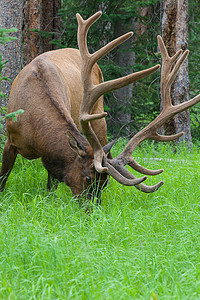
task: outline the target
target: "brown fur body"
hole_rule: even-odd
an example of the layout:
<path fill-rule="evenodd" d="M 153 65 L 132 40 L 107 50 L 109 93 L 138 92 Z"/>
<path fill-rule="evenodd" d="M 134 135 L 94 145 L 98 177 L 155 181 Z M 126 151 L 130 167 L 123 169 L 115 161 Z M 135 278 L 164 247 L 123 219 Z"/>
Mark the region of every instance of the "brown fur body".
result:
<path fill-rule="evenodd" d="M 18 121 L 14 122 L 11 118 L 6 121 L 8 139 L 4 148 L 2 165 L 2 169 L 0 175 L 2 179 L 1 190 L 5 187 L 6 181 L 13 166 L 18 153 L 28 159 L 33 159 L 41 157 L 43 163 L 49 174 L 48 186 L 50 189 L 50 178 L 55 178 L 66 183 L 71 189 L 74 194 L 80 194 L 89 184 L 85 181 L 89 175 L 93 180 L 96 175 L 92 164 L 93 158 L 93 152 L 88 142 L 80 133 L 79 114 L 80 107 L 82 100 L 81 61 L 79 50 L 67 48 L 44 53 L 35 59 L 21 71 L 14 81 L 11 90 L 8 108 L 8 113 L 23 109 L 24 113 L 18 117 Z M 92 126 L 99 139 L 103 147 L 107 142 L 107 131 L 105 119 L 93 121 Z M 93 69 L 93 81 L 96 85 L 103 80 L 99 67 L 96 64 Z M 98 101 L 93 110 L 95 113 L 103 112 L 103 96 Z M 102 177 L 102 185 L 106 177 L 106 175 Z"/>

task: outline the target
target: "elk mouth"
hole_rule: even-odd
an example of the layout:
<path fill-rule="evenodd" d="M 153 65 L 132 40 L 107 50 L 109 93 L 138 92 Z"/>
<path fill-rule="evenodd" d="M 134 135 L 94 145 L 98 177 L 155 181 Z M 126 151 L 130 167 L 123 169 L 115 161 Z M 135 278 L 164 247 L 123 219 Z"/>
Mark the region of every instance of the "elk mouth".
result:
<path fill-rule="evenodd" d="M 77 198 L 79 205 L 79 206 L 85 208 L 85 210 L 89 211 L 91 212 L 93 205 L 100 205 L 101 203 L 101 197 L 104 189 L 107 185 L 109 180 L 109 177 L 107 173 L 101 174 L 96 172 L 95 174 L 96 174 L 95 178 L 91 184 L 87 187 L 83 187 L 83 191 L 81 192 L 74 193 L 73 189 L 74 188 L 70 187 L 73 194 L 76 200 Z"/>

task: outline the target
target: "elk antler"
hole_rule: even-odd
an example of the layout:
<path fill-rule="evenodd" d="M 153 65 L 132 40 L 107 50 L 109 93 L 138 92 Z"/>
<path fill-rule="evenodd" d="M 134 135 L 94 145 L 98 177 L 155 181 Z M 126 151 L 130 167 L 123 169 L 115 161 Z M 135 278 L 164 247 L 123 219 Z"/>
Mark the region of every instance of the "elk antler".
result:
<path fill-rule="evenodd" d="M 120 88 L 129 84 L 152 73 L 158 69 L 160 65 L 113 80 L 95 85 L 92 82 L 91 76 L 92 68 L 96 62 L 106 54 L 132 36 L 132 32 L 126 34 L 112 41 L 96 52 L 92 54 L 88 53 L 87 42 L 87 32 L 91 25 L 101 16 L 101 12 L 98 12 L 85 21 L 81 16 L 77 13 L 78 26 L 78 41 L 80 52 L 82 59 L 82 79 L 84 91 L 82 104 L 80 112 L 80 121 L 83 132 L 94 150 L 94 165 L 96 170 L 100 173 L 107 172 L 119 182 L 125 185 L 134 185 L 142 191 L 147 193 L 152 192 L 159 188 L 163 183 L 162 181 L 153 186 L 147 186 L 140 183 L 146 179 L 146 176 L 138 179 L 130 172 L 125 168 L 126 164 L 142 174 L 149 175 L 156 175 L 161 173 L 164 169 L 156 170 L 150 170 L 145 168 L 140 165 L 133 159 L 132 154 L 138 144 L 147 139 L 151 139 L 161 141 L 171 141 L 183 135 L 183 132 L 170 136 L 159 135 L 157 131 L 164 123 L 178 113 L 187 109 L 200 101 L 200 95 L 184 103 L 174 106 L 172 104 L 170 93 L 172 83 L 181 65 L 189 52 L 188 50 L 182 54 L 183 50 L 179 50 L 173 57 L 169 57 L 165 46 L 161 37 L 158 35 L 158 43 L 163 61 L 161 76 L 161 99 L 163 108 L 159 116 L 146 127 L 136 134 L 128 143 L 122 153 L 115 158 L 108 160 L 98 139 L 91 126 L 90 121 L 97 119 L 104 118 L 107 113 L 95 114 L 91 114 L 94 105 L 100 96 L 107 92 Z M 176 61 L 180 55 L 180 60 Z"/>
<path fill-rule="evenodd" d="M 91 25 L 101 16 L 102 12 L 98 12 L 86 20 L 83 20 L 79 13 L 77 14 L 78 26 L 78 43 L 82 61 L 82 72 L 83 94 L 83 99 L 80 111 L 80 121 L 83 132 L 93 149 L 94 153 L 94 165 L 96 170 L 100 173 L 108 172 L 109 174 L 119 182 L 125 185 L 135 185 L 140 183 L 146 179 L 146 176 L 136 179 L 124 177 L 120 172 L 110 164 L 103 166 L 103 161 L 106 161 L 106 156 L 100 143 L 96 135 L 91 126 L 90 121 L 102 118 L 104 118 L 108 113 L 95 114 L 91 114 L 94 105 L 100 96 L 110 91 L 120 88 L 138 80 L 152 73 L 158 69 L 160 65 L 155 66 L 146 70 L 138 72 L 113 80 L 107 82 L 103 82 L 97 85 L 93 85 L 91 73 L 94 64 L 105 55 L 132 36 L 132 32 L 127 33 L 109 43 L 94 53 L 90 54 L 87 47 L 87 32 Z"/>

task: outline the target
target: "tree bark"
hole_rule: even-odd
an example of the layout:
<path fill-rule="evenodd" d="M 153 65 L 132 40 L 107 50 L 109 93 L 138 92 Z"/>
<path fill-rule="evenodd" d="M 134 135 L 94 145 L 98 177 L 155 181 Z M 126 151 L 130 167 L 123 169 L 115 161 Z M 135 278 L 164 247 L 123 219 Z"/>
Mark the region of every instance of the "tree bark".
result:
<path fill-rule="evenodd" d="M 57 47 L 51 43 L 53 39 L 57 39 L 59 36 L 61 22 L 60 24 L 60 17 L 57 15 L 59 10 L 61 7 L 61 0 L 42 0 L 42 14 L 43 20 L 42 24 L 43 28 L 42 30 L 48 32 L 50 32 L 54 33 L 54 34 L 43 40 L 43 52 L 44 52 L 56 49 Z"/>
<path fill-rule="evenodd" d="M 130 134 L 129 124 L 131 120 L 131 103 L 133 88 L 133 83 L 127 86 L 113 92 L 115 100 L 114 103 L 114 110 L 117 111 L 115 116 L 116 124 L 118 129 L 124 125 L 128 124 L 125 128 L 126 134 Z M 135 54 L 133 50 L 131 50 L 132 46 L 133 38 L 131 38 L 125 42 L 118 47 L 114 59 L 115 63 L 123 70 L 122 76 L 129 74 L 133 72 L 133 66 L 135 62 Z M 127 32 L 134 29 L 136 23 L 134 18 L 130 18 L 132 19 L 120 21 L 120 20 L 115 23 L 114 32 L 114 38 L 118 37 Z"/>
<path fill-rule="evenodd" d="M 56 16 L 58 12 L 61 7 L 61 0 L 26 0 L 24 7 L 24 52 L 23 57 L 24 61 L 24 65 L 28 64 L 31 61 L 37 56 L 42 53 L 48 51 L 53 50 L 58 47 L 50 43 L 55 39 L 59 38 L 60 26 L 60 17 Z M 51 32 L 52 34 L 45 37 L 37 32 L 33 32 L 32 29 L 37 29 L 38 31 L 47 32 L 45 33 Z"/>
<path fill-rule="evenodd" d="M 24 43 L 23 60 L 23 64 L 26 65 L 42 52 L 42 49 L 41 38 L 38 32 L 33 32 L 32 29 L 42 30 L 41 25 L 42 22 L 41 17 L 41 0 L 32 0 L 28 1 L 25 1 L 24 8 Z"/>
<path fill-rule="evenodd" d="M 8 60 L 6 66 L 3 70 L 3 75 L 9 78 L 13 81 L 19 72 L 21 68 L 22 59 L 21 52 L 22 30 L 22 18 L 23 0 L 0 0 L 0 27 L 10 29 L 8 28 L 14 27 L 18 29 L 18 32 L 13 34 L 18 39 L 10 42 L 4 45 L 0 44 L 0 51 L 3 55 L 3 61 Z M 2 81 L 2 92 L 9 96 L 11 86 L 12 82 L 6 81 Z M 0 98 L 0 106 L 7 106 L 8 98 Z"/>
<path fill-rule="evenodd" d="M 143 19 L 151 16 L 151 7 L 142 7 L 138 9 L 138 19 L 135 18 L 131 18 L 127 20 L 120 20 L 115 23 L 114 33 L 115 37 L 117 37 L 129 31 L 134 31 L 134 36 L 123 44 L 119 46 L 114 59 L 115 63 L 123 69 L 124 71 L 122 75 L 126 75 L 134 72 L 133 67 L 135 63 L 135 53 L 133 49 L 133 43 L 137 36 L 141 36 L 145 33 L 148 28 Z M 115 105 L 114 111 L 118 107 L 119 109 L 115 116 L 115 119 L 118 126 L 116 127 L 121 127 L 124 125 L 126 125 L 125 129 L 126 135 L 132 134 L 129 124 L 131 121 L 131 100 L 132 102 L 134 84 L 131 84 L 114 92 L 115 101 L 114 105 Z M 124 13 L 120 10 L 120 14 Z"/>
<path fill-rule="evenodd" d="M 163 3 L 162 28 L 162 36 L 170 56 L 172 56 L 181 48 L 184 52 L 188 47 L 188 0 L 164 0 Z M 189 86 L 188 61 L 187 58 L 182 65 L 178 74 L 172 86 L 171 93 L 172 101 L 173 105 L 179 104 L 189 100 Z M 163 126 L 162 131 L 166 134 L 172 134 L 183 131 L 186 134 L 177 141 L 182 141 L 183 137 L 186 143 L 190 145 L 192 140 L 190 126 L 190 117 L 189 110 L 181 113 L 170 120 Z"/>

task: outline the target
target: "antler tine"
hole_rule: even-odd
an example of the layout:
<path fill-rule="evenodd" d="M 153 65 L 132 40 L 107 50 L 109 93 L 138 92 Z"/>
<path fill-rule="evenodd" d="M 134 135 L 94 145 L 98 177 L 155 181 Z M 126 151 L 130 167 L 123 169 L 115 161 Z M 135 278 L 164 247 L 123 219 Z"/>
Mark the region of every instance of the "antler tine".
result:
<path fill-rule="evenodd" d="M 92 54 L 94 62 L 98 61 L 100 59 L 115 48 L 130 38 L 133 34 L 133 32 L 129 32 L 117 38 L 110 42 L 94 53 Z"/>
<path fill-rule="evenodd" d="M 134 169 L 136 171 L 146 175 L 157 175 L 163 172 L 165 170 L 161 169 L 157 170 L 152 170 L 145 168 L 138 163 L 131 157 L 130 161 L 129 161 L 128 165 Z"/>
<path fill-rule="evenodd" d="M 91 25 L 95 22 L 101 17 L 102 13 L 103 12 L 99 11 L 86 20 L 84 20 L 78 12 L 76 15 L 76 16 L 78 23 L 78 31 L 77 35 L 78 39 L 78 43 L 80 52 L 84 54 L 85 55 L 90 55 L 88 51 L 87 44 L 87 33 Z"/>
<path fill-rule="evenodd" d="M 98 96 L 98 97 L 106 93 L 123 87 L 130 84 L 151 74 L 160 68 L 160 65 L 157 65 L 150 68 L 140 71 L 134 73 L 129 75 L 124 76 L 120 78 L 104 82 L 96 86 L 96 92 Z"/>
<path fill-rule="evenodd" d="M 166 57 L 166 51 L 167 51 L 161 36 L 157 36 L 158 42 L 163 61 L 163 66 L 161 72 L 161 97 L 163 108 L 163 112 L 159 115 L 163 116 L 162 124 L 157 128 L 159 128 L 169 119 L 178 113 L 182 112 L 187 109 L 194 105 L 200 101 L 200 94 L 190 100 L 186 102 L 179 104 L 175 106 L 172 105 L 170 92 L 172 84 L 182 64 L 189 54 L 189 50 L 185 50 L 184 54 L 182 50 L 177 51 L 172 57 Z M 156 133 L 157 140 L 161 140 L 166 141 L 178 138 L 184 133 L 178 133 L 177 135 L 171 136 L 172 139 L 168 136 L 161 136 Z M 165 116 L 164 111 L 166 107 L 169 112 Z M 173 65 L 176 60 L 175 66 Z M 178 60 L 178 58 L 181 54 L 181 56 Z"/>
<path fill-rule="evenodd" d="M 171 85 L 173 82 L 178 72 L 180 67 L 187 56 L 189 52 L 188 50 L 184 52 L 181 50 L 177 51 L 174 56 L 170 57 L 169 57 L 168 53 L 161 36 L 158 36 L 157 39 L 158 40 L 158 44 L 161 54 L 163 62 L 161 72 L 161 100 L 163 108 L 163 110 L 167 107 L 171 106 L 172 102 L 170 93 L 171 89 Z M 182 54 L 183 53 L 183 54 L 177 62 L 178 57 Z M 173 65 L 175 61 L 176 61 L 175 65 L 173 67 Z"/>
<path fill-rule="evenodd" d="M 171 86 L 183 62 L 187 56 L 189 52 L 188 50 L 184 52 L 180 49 L 173 57 L 169 57 L 168 53 L 161 36 L 158 36 L 158 43 L 163 61 L 161 73 L 161 97 L 163 109 L 157 118 L 150 123 L 150 124 L 135 135 L 128 143 L 124 150 L 115 158 L 109 162 L 121 173 L 128 178 L 133 178 L 133 176 L 130 172 L 126 170 L 124 166 L 128 165 L 137 171 L 143 174 L 149 175 L 154 175 L 158 174 L 162 172 L 162 170 L 158 170 L 154 171 L 144 168 L 135 162 L 133 158 L 132 159 L 132 154 L 138 144 L 147 139 L 151 139 L 159 141 L 171 141 L 183 135 L 183 132 L 174 135 L 168 136 L 158 134 L 157 131 L 164 123 L 175 115 L 189 108 L 195 104 L 200 101 L 200 95 L 199 95 L 188 101 L 175 106 L 172 105 L 171 95 L 170 94 Z M 135 186 L 145 192 L 149 192 L 153 191 L 154 187 L 148 187 L 142 184 L 138 185 L 140 186 Z M 162 182 L 158 184 L 157 188 L 161 186 Z M 177 62 L 177 60 L 180 55 L 181 56 Z"/>

